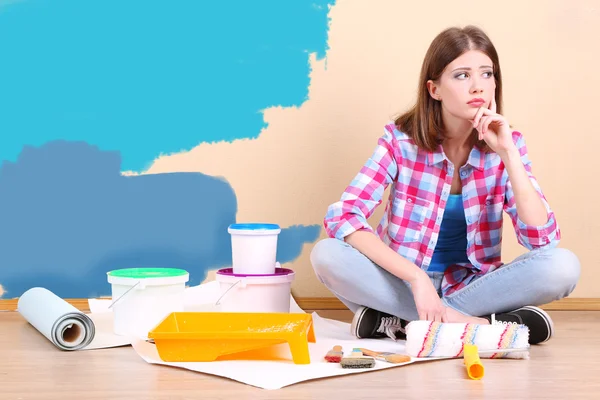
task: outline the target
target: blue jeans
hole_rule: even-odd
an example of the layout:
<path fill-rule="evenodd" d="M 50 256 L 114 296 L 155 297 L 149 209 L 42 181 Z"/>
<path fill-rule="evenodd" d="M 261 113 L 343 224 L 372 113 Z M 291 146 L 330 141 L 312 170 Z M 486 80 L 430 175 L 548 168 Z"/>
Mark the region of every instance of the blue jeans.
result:
<path fill-rule="evenodd" d="M 465 315 L 479 317 L 497 313 L 511 311 L 526 305 L 542 305 L 567 296 L 574 290 L 580 275 L 580 264 L 578 258 L 571 251 L 561 248 L 543 250 L 534 250 L 522 255 L 511 262 L 486 275 L 477 278 L 465 287 L 443 298 L 440 289 L 443 272 L 427 272 L 444 305 Z M 374 263 L 368 258 L 349 244 L 338 239 L 324 239 L 317 243 L 311 253 L 311 263 L 320 281 L 354 313 L 361 306 L 366 306 L 398 317 L 408 321 L 419 320 L 410 285 Z"/>

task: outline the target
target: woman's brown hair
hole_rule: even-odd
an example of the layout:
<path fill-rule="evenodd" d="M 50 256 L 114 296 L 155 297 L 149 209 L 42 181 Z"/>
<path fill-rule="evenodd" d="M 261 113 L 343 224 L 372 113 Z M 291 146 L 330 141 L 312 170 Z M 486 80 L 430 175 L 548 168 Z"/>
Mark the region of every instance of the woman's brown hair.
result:
<path fill-rule="evenodd" d="M 416 104 L 409 110 L 396 119 L 395 123 L 398 128 L 412 138 L 419 148 L 431 151 L 435 151 L 441 142 L 445 132 L 442 116 L 441 103 L 430 96 L 427 86 L 427 80 L 437 82 L 448 64 L 468 50 L 477 50 L 483 52 L 490 58 L 493 64 L 493 73 L 496 83 L 495 96 L 498 115 L 502 113 L 502 85 L 501 72 L 498 55 L 494 46 L 489 38 L 480 28 L 473 26 L 467 26 L 463 28 L 452 27 L 440 32 L 432 42 L 425 56 L 421 69 Z M 491 151 L 484 140 L 479 141 L 477 131 L 473 128 L 472 137 L 473 143 L 484 151 Z"/>

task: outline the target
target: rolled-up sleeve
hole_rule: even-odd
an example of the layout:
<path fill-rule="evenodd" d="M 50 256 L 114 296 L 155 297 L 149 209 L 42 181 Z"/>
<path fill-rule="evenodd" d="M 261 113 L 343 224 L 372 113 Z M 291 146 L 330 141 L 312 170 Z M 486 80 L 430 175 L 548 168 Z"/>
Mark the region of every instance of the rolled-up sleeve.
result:
<path fill-rule="evenodd" d="M 393 128 L 388 125 L 383 136 L 379 138 L 377 146 L 372 155 L 366 162 L 342 194 L 341 199 L 329 206 L 324 221 L 324 226 L 328 236 L 342 240 L 347 236 L 358 230 L 374 231 L 367 221 L 382 200 L 383 195 L 388 185 L 396 178 L 398 171 L 398 165 L 395 155 L 396 141 Z"/>
<path fill-rule="evenodd" d="M 513 189 L 509 179 L 507 179 L 506 188 L 506 202 L 504 208 L 511 218 L 514 227 L 518 242 L 526 248 L 530 250 L 541 248 L 549 248 L 556 247 L 560 240 L 560 230 L 554 213 L 551 208 L 536 179 L 532 172 L 531 162 L 528 156 L 526 144 L 522 134 L 515 131 L 513 135 L 523 163 L 529 177 L 530 181 L 539 195 L 545 207 L 548 214 L 548 220 L 544 225 L 538 226 L 524 223 L 518 214 Z"/>

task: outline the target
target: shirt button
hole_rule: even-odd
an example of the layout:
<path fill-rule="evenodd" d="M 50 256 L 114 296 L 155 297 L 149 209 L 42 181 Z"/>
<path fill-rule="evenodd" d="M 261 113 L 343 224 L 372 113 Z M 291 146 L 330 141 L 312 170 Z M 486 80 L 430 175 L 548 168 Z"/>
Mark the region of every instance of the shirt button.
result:
<path fill-rule="evenodd" d="M 466 177 L 467 174 L 466 171 L 461 171 L 461 174 L 460 174 L 462 177 Z"/>
<path fill-rule="evenodd" d="M 412 203 L 412 199 L 408 198 L 410 199 L 407 199 L 408 204 L 409 203 Z"/>
<path fill-rule="evenodd" d="M 467 222 L 470 223 L 471 223 L 471 219 L 469 218 L 467 218 Z"/>

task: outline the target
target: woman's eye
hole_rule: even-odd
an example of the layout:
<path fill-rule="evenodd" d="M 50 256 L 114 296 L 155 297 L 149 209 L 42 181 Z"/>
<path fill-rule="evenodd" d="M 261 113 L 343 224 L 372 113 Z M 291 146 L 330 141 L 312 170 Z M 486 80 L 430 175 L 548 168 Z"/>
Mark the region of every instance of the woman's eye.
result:
<path fill-rule="evenodd" d="M 463 79 L 467 77 L 467 73 L 463 73 L 465 72 L 458 74 L 454 77 L 456 78 L 461 79 Z"/>
<path fill-rule="evenodd" d="M 492 77 L 493 76 L 493 72 L 489 71 L 487 72 L 486 73 L 485 71 L 484 76 L 488 77 Z"/>

